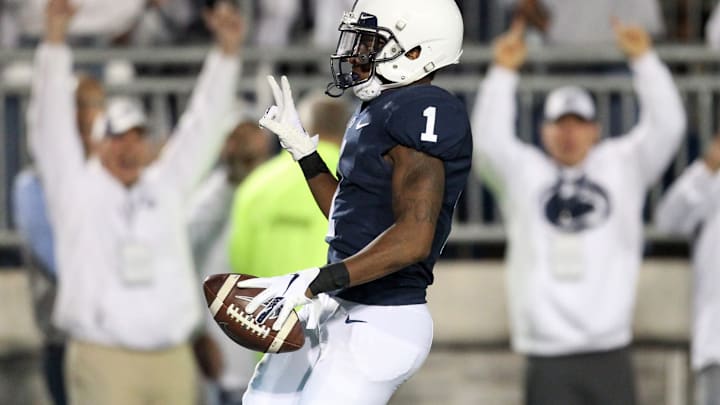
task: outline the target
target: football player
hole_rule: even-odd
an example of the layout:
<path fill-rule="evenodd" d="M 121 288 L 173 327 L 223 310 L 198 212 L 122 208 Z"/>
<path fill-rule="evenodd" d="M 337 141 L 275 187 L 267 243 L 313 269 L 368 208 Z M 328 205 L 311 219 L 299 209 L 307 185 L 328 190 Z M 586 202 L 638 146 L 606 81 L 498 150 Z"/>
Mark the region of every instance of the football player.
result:
<path fill-rule="evenodd" d="M 262 302 L 278 302 L 276 329 L 280 329 L 292 308 L 309 303 L 300 311 L 308 330 L 305 347 L 293 353 L 266 355 L 257 368 L 243 402 L 250 404 L 385 404 L 397 387 L 415 373 L 427 357 L 432 339 L 432 320 L 426 305 L 426 287 L 433 282 L 432 269 L 449 235 L 453 210 L 469 175 L 472 151 L 472 138 L 465 106 L 450 93 L 431 84 L 436 70 L 457 63 L 462 52 L 463 20 L 454 0 L 358 0 L 342 19 L 337 50 L 331 57 L 333 80 L 327 92 L 335 96 L 350 88 L 363 102 L 347 126 L 336 178 L 316 152 L 317 138 L 307 135 L 298 117 L 287 78 L 283 77 L 280 84 L 269 78 L 275 102 L 259 123 L 277 134 L 284 148 L 298 161 L 320 209 L 329 218 L 328 244 L 328 265 L 299 271 L 285 276 L 249 280 L 238 283 L 239 287 L 266 288 L 245 309 L 252 314 Z"/>

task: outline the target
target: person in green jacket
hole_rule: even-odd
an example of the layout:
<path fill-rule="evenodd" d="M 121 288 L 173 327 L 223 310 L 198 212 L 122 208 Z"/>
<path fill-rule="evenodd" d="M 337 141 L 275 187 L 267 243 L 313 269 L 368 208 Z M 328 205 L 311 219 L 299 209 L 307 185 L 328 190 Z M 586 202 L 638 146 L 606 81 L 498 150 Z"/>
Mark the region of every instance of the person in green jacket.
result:
<path fill-rule="evenodd" d="M 301 172 L 290 154 L 282 153 L 255 169 L 237 189 L 232 209 L 229 247 L 231 267 L 235 272 L 265 277 L 287 274 L 300 268 L 310 267 L 326 261 L 328 247 L 323 238 L 327 232 L 328 222 L 317 206 Z M 321 94 L 313 94 L 306 97 L 300 104 L 298 109 L 302 120 L 310 134 L 319 134 L 318 151 L 332 171 L 336 170 L 340 146 L 351 111 L 347 102 L 342 99 L 328 98 Z"/>

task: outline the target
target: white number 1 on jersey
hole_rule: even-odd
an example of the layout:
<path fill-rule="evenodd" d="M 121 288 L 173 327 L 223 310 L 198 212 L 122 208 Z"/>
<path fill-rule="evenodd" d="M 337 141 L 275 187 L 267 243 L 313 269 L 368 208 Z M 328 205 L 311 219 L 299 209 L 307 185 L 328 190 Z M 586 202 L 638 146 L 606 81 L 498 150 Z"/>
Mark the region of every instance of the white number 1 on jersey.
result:
<path fill-rule="evenodd" d="M 437 141 L 437 134 L 434 133 L 435 127 L 437 109 L 434 105 L 426 108 L 423 112 L 423 116 L 427 118 L 425 132 L 421 132 L 421 141 L 424 141 L 436 143 Z"/>

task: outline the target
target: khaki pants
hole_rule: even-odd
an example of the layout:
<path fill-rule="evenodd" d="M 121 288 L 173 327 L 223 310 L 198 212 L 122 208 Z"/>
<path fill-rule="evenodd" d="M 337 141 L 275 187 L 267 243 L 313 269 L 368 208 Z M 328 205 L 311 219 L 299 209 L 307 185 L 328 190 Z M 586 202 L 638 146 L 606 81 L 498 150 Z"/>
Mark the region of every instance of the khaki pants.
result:
<path fill-rule="evenodd" d="M 197 380 L 193 355 L 190 346 L 186 344 L 164 350 L 152 351 L 137 351 L 96 345 L 72 340 L 69 345 L 65 363 L 69 403 L 75 405 L 195 405 L 198 397 Z"/>

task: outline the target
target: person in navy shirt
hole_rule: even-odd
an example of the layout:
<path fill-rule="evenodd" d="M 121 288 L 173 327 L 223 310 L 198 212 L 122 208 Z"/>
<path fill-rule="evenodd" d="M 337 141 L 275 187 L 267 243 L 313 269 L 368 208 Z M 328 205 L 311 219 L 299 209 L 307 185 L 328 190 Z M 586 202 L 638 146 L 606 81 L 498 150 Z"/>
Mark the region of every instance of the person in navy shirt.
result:
<path fill-rule="evenodd" d="M 316 151 L 317 138 L 307 135 L 296 113 L 288 79 L 282 76 L 280 86 L 272 77 L 268 79 L 276 102 L 259 122 L 277 135 L 283 147 L 298 161 L 320 210 L 330 221 L 327 235 L 329 264 L 278 277 L 252 279 L 237 283 L 238 287 L 265 288 L 245 308 L 252 315 L 262 302 L 274 307 L 275 330 L 288 330 L 298 319 L 289 315 L 295 307 L 304 305 L 298 314 L 306 329 L 306 344 L 297 352 L 266 355 L 257 368 L 243 403 L 258 404 L 386 404 L 396 389 L 419 369 L 428 354 L 432 339 L 432 320 L 426 306 L 426 287 L 433 282 L 432 270 L 449 235 L 453 211 L 470 172 L 473 139 L 464 105 L 450 93 L 431 84 L 437 70 L 457 62 L 462 52 L 463 23 L 454 0 L 358 0 L 341 22 L 338 46 L 331 60 L 334 81 L 328 87 L 328 95 L 337 96 L 350 87 L 363 102 L 350 121 L 343 142 L 337 174 L 333 176 Z"/>

